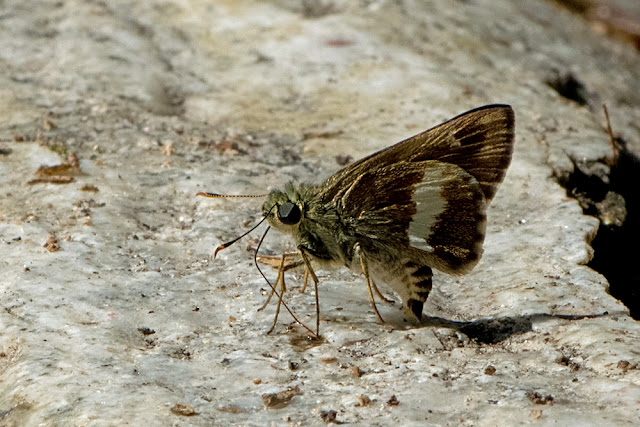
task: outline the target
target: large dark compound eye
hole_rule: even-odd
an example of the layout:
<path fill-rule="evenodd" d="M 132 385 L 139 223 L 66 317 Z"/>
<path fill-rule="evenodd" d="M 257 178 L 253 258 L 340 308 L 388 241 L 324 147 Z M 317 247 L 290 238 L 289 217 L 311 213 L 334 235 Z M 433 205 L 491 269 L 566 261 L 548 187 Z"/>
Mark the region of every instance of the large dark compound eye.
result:
<path fill-rule="evenodd" d="M 301 212 L 299 207 L 295 204 L 289 201 L 288 201 L 278 207 L 277 214 L 280 221 L 284 224 L 288 225 L 292 225 L 296 224 L 300 221 L 301 217 Z"/>

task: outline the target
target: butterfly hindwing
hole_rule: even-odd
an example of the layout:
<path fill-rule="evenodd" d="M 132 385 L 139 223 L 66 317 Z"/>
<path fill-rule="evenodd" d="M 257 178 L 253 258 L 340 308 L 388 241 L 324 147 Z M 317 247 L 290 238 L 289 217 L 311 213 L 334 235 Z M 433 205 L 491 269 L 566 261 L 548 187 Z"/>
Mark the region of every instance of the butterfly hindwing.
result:
<path fill-rule="evenodd" d="M 347 218 L 354 238 L 362 243 L 364 249 L 377 250 L 382 247 L 399 254 L 400 258 L 406 257 L 420 261 L 447 273 L 460 274 L 469 271 L 481 257 L 486 220 L 485 211 L 486 202 L 480 186 L 476 179 L 456 165 L 431 160 L 419 162 L 402 162 L 365 172 L 356 179 L 341 196 L 338 206 L 343 218 Z"/>

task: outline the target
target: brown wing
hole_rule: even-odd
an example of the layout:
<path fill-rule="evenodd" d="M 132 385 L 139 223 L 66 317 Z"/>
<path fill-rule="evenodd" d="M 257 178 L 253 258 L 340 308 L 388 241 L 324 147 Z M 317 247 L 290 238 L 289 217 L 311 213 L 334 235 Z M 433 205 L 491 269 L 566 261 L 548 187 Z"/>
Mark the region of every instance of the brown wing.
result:
<path fill-rule="evenodd" d="M 486 217 L 485 213 L 486 203 L 481 187 L 475 178 L 458 166 L 434 160 L 417 162 L 401 162 L 367 171 L 358 176 L 348 187 L 337 202 L 337 207 L 345 226 L 345 231 L 353 239 L 360 243 L 364 252 L 375 253 L 381 251 L 394 253 L 401 259 L 406 259 L 436 268 L 449 274 L 462 274 L 468 272 L 480 259 L 485 232 Z"/>
<path fill-rule="evenodd" d="M 435 160 L 456 165 L 460 167 L 475 178 L 479 183 L 487 203 L 491 201 L 510 164 L 515 130 L 514 112 L 509 105 L 494 104 L 476 108 L 460 115 L 444 123 L 364 158 L 336 173 L 325 181 L 322 197 L 326 201 L 337 201 L 344 193 L 352 181 L 367 171 L 381 168 L 400 162 L 419 162 L 427 160 Z"/>

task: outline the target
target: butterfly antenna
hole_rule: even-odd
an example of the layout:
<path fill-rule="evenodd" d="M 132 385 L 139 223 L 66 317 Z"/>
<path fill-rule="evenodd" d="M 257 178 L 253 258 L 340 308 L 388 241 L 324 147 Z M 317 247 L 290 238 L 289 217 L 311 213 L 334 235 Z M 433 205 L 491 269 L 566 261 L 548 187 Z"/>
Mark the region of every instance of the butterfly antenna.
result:
<path fill-rule="evenodd" d="M 195 195 L 197 196 L 201 196 L 211 198 L 259 198 L 268 196 L 268 194 L 250 195 L 229 195 L 214 193 L 204 192 L 200 192 Z"/>

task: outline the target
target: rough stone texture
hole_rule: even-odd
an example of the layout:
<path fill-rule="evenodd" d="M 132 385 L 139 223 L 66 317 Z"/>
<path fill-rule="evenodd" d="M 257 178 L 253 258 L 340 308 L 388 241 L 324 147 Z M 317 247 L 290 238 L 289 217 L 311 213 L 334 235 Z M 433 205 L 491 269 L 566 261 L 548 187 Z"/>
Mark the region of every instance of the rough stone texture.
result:
<path fill-rule="evenodd" d="M 635 50 L 592 32 L 580 19 L 546 2 L 476 1 L 181 1 L 0 1 L 0 149 L 0 266 L 0 425 L 103 425 L 320 424 L 324 422 L 477 425 L 517 424 L 628 425 L 640 423 L 640 327 L 623 305 L 607 294 L 607 280 L 584 265 L 592 257 L 589 242 L 599 227 L 551 177 L 553 169 L 572 169 L 574 160 L 599 160 L 612 156 L 599 104 L 606 101 L 615 127 L 638 150 L 640 143 L 640 61 Z M 339 168 L 335 155 L 363 156 L 471 108 L 492 102 L 511 103 L 517 114 L 516 151 L 510 171 L 491 206 L 484 258 L 472 273 L 459 279 L 437 273 L 424 327 L 406 329 L 397 306 L 378 306 L 390 325 L 376 324 L 362 279 L 345 271 L 323 273 L 321 286 L 322 342 L 311 341 L 282 313 L 274 334 L 267 336 L 275 306 L 257 314 L 267 288 L 246 248 L 255 247 L 259 232 L 212 258 L 213 246 L 239 235 L 258 216 L 260 202 L 253 199 L 196 199 L 195 192 L 262 193 L 291 179 L 317 182 Z M 29 183 L 39 166 L 63 164 L 76 152 L 82 174 L 67 184 Z M 571 72 L 586 86 L 586 107 L 559 96 L 546 82 L 556 74 Z M 290 306 L 306 324 L 314 324 L 313 294 L 296 292 L 301 277 L 288 275 Z M 273 232 L 263 248 L 274 254 L 291 244 Z"/>

